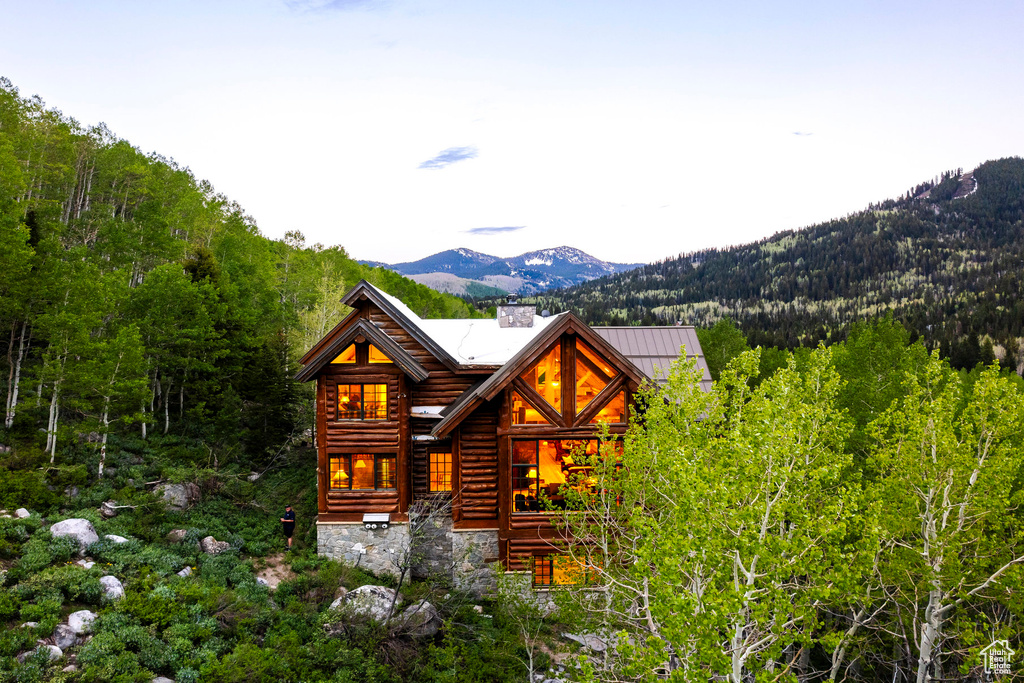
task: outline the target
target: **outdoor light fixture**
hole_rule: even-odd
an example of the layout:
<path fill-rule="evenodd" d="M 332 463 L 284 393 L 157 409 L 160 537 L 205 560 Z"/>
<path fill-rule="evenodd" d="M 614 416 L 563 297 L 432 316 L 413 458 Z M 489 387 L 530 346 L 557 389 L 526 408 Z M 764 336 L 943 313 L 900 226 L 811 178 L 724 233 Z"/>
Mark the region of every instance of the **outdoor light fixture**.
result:
<path fill-rule="evenodd" d="M 389 528 L 390 524 L 390 513 L 364 513 L 362 521 L 366 530 L 374 530 L 378 528 L 385 530 Z"/>

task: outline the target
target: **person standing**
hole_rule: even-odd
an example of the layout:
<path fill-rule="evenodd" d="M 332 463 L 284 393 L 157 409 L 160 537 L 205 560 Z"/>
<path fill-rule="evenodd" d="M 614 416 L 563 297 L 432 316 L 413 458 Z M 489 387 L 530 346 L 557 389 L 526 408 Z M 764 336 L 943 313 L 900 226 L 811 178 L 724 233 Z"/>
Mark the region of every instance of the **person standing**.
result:
<path fill-rule="evenodd" d="M 283 529 L 284 533 L 287 538 L 287 546 L 290 551 L 292 545 L 292 538 L 295 526 L 295 514 L 290 505 L 286 505 L 285 514 L 280 520 L 283 525 Z"/>

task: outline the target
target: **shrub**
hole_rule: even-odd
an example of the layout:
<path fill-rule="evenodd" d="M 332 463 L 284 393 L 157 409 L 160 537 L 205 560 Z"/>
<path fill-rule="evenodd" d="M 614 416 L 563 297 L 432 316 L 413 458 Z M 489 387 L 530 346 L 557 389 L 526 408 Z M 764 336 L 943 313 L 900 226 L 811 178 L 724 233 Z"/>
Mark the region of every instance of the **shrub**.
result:
<path fill-rule="evenodd" d="M 24 507 L 37 511 L 45 511 L 50 509 L 59 502 L 58 496 L 48 489 L 43 475 L 35 470 L 10 470 L 5 467 L 0 467 L 0 508 Z"/>
<path fill-rule="evenodd" d="M 205 681 L 225 683 L 248 683 L 261 680 L 288 681 L 295 680 L 288 664 L 271 650 L 263 649 L 249 643 L 241 643 L 233 651 L 211 666 L 204 669 L 201 678 Z"/>
<path fill-rule="evenodd" d="M 21 601 L 35 600 L 39 597 L 60 593 L 65 600 L 72 602 L 78 602 L 98 605 L 103 592 L 99 580 L 98 572 L 94 570 L 87 570 L 75 564 L 66 564 L 55 567 L 49 567 L 21 581 L 15 589 Z"/>
<path fill-rule="evenodd" d="M 31 575 L 56 562 L 66 562 L 76 555 L 79 549 L 77 541 L 69 537 L 53 537 L 47 532 L 38 532 L 31 537 L 22 549 L 22 557 L 10 572 L 10 577 L 15 580 Z"/>

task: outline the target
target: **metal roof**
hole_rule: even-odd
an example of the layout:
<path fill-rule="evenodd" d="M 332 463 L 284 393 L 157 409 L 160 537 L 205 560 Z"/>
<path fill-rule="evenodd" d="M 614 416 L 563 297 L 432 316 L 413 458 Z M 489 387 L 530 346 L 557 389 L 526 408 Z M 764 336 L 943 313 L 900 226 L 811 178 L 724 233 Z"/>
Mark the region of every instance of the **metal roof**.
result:
<path fill-rule="evenodd" d="M 707 364 L 700 347 L 695 328 L 690 326 L 644 327 L 595 327 L 590 329 L 606 341 L 649 377 L 663 383 L 670 370 L 671 366 L 680 356 L 680 348 L 685 346 L 687 358 L 696 358 L 697 364 L 704 374 L 700 386 L 706 391 L 710 391 L 712 382 Z"/>

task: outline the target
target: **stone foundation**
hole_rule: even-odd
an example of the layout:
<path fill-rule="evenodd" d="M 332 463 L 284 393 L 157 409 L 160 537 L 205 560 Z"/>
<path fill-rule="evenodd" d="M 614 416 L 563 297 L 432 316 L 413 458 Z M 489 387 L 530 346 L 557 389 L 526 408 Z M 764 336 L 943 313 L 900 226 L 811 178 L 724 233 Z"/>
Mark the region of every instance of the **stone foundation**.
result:
<path fill-rule="evenodd" d="M 433 576 L 449 580 L 454 588 L 480 597 L 493 593 L 496 588 L 495 570 L 500 568 L 497 530 L 453 530 L 451 518 L 427 519 L 417 530 L 415 552 L 419 563 L 411 570 L 414 577 L 422 580 Z M 396 562 L 407 549 L 411 540 L 410 527 L 405 523 L 393 523 L 386 529 L 367 530 L 362 523 L 317 523 L 318 554 L 355 565 L 378 575 L 387 574 L 397 577 L 400 571 Z"/>
<path fill-rule="evenodd" d="M 366 529 L 362 523 L 317 523 L 317 544 L 318 554 L 354 565 L 378 575 L 387 574 L 397 577 L 400 571 L 395 563 L 399 555 L 409 544 L 409 530 L 407 524 L 391 524 L 388 529 Z"/>
<path fill-rule="evenodd" d="M 496 588 L 496 580 L 495 571 L 500 569 L 498 534 L 497 530 L 457 530 L 452 533 L 452 555 L 455 561 L 453 568 L 453 583 L 456 588 L 478 596 L 492 594 Z"/>

